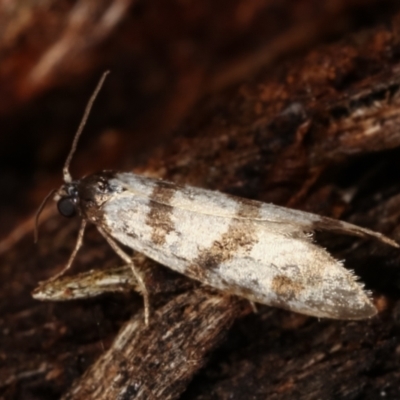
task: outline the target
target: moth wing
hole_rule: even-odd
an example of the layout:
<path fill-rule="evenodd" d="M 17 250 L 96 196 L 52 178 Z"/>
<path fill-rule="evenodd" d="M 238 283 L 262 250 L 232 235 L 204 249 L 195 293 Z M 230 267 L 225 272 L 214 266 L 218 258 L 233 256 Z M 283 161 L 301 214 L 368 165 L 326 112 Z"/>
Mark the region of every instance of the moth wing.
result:
<path fill-rule="evenodd" d="M 373 238 L 397 248 L 399 244 L 382 234 L 350 223 L 302 211 L 225 194 L 220 192 L 189 186 L 181 186 L 171 182 L 138 176 L 133 174 L 122 173 L 117 175 L 127 190 L 139 197 L 150 198 L 152 202 L 179 209 L 205 215 L 211 215 L 229 219 L 249 219 L 262 224 L 271 230 L 291 235 L 302 235 L 306 232 L 312 232 L 316 230 L 325 231 L 367 238 Z M 151 189 L 151 194 L 142 192 L 144 188 Z"/>
<path fill-rule="evenodd" d="M 123 191 L 103 205 L 102 229 L 119 242 L 174 270 L 210 286 L 259 302 L 319 317 L 347 319 L 361 319 L 377 313 L 365 292 L 352 273 L 348 271 L 324 249 L 314 244 L 306 234 L 316 216 L 283 208 L 231 197 L 220 193 L 191 188 L 185 188 L 178 191 L 161 180 L 149 188 L 153 181 L 146 181 L 148 196 L 141 196 L 137 185 L 134 191 Z"/>
<path fill-rule="evenodd" d="M 342 234 L 350 235 L 365 238 L 373 238 L 392 246 L 398 248 L 399 244 L 381 233 L 346 222 L 306 212 L 302 211 L 278 206 L 270 204 L 263 204 L 262 209 L 263 216 L 262 221 L 266 223 L 273 222 L 273 223 L 282 224 L 293 227 L 294 231 L 299 230 L 311 232 L 316 231 L 327 231 Z"/>
<path fill-rule="evenodd" d="M 213 270 L 208 269 L 202 281 L 227 292 L 241 296 L 257 302 L 286 309 L 307 315 L 324 318 L 345 319 L 362 319 L 370 317 L 376 314 L 376 309 L 354 274 L 350 271 L 344 268 L 342 263 L 336 260 L 323 248 L 301 238 L 293 238 L 271 234 L 261 226 L 255 229 L 260 240 L 250 249 L 240 248 L 231 258 L 224 260 Z M 210 251 L 204 255 L 211 260 L 215 256 Z"/>

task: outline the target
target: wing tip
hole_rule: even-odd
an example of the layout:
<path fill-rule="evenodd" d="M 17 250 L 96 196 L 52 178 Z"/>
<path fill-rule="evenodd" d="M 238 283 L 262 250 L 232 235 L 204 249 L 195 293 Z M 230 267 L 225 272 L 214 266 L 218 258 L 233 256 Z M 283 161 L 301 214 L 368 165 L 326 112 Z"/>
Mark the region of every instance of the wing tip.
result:
<path fill-rule="evenodd" d="M 322 230 L 336 232 L 344 234 L 356 236 L 364 238 L 374 238 L 378 240 L 383 243 L 387 244 L 395 248 L 400 248 L 400 244 L 394 240 L 379 232 L 343 221 L 330 218 L 326 217 L 322 217 L 317 221 L 315 221 L 314 226 L 314 230 Z"/>

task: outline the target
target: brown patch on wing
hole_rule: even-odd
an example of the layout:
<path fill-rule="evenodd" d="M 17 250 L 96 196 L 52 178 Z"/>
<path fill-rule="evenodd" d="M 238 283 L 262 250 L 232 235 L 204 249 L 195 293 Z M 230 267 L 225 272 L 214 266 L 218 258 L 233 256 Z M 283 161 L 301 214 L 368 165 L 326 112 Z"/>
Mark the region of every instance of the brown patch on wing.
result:
<path fill-rule="evenodd" d="M 168 182 L 162 181 L 158 181 L 150 197 L 150 210 L 146 218 L 146 222 L 152 229 L 151 240 L 157 245 L 165 245 L 166 237 L 170 232 L 174 230 L 174 225 L 171 217 L 173 210 L 173 208 L 170 203 L 176 191 L 176 187 Z"/>
<path fill-rule="evenodd" d="M 224 195 L 231 199 L 241 204 L 236 214 L 238 218 L 254 219 L 260 219 L 260 211 L 259 213 L 260 208 L 264 203 L 253 199 L 243 198 L 228 194 Z"/>
<path fill-rule="evenodd" d="M 271 286 L 273 291 L 281 298 L 286 302 L 296 298 L 301 292 L 304 288 L 303 285 L 293 280 L 286 276 L 282 275 L 278 275 L 273 278 Z"/>
<path fill-rule="evenodd" d="M 248 220 L 239 219 L 233 218 L 230 222 L 228 229 L 222 236 L 214 241 L 210 247 L 202 250 L 198 256 L 188 268 L 188 273 L 199 279 L 206 275 L 208 270 L 214 269 L 223 263 L 233 258 L 240 248 L 245 254 L 249 254 L 255 244 L 258 240 L 256 233 L 252 229 L 252 223 Z M 240 202 L 240 206 L 236 214 L 238 217 L 251 214 L 256 219 L 259 215 L 259 208 L 261 203 L 249 206 L 248 204 Z"/>

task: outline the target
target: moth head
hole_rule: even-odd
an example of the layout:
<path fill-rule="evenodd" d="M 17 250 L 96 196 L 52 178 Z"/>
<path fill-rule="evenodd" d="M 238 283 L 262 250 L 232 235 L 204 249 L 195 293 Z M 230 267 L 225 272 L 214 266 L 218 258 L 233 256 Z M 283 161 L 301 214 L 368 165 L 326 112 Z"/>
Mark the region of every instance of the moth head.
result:
<path fill-rule="evenodd" d="M 63 185 L 57 192 L 54 197 L 54 200 L 57 201 L 57 208 L 59 213 L 63 216 L 69 218 L 73 217 L 79 213 L 79 195 L 78 191 L 77 186 L 74 182 Z"/>
<path fill-rule="evenodd" d="M 77 215 L 93 223 L 97 223 L 102 218 L 102 207 L 116 192 L 120 192 L 121 188 L 117 187 L 112 183 L 114 176 L 114 171 L 103 171 L 98 173 L 92 174 L 75 181 L 69 183 L 65 183 L 55 194 L 54 199 L 57 203 L 58 212 L 63 216 L 69 218 L 73 217 Z"/>
<path fill-rule="evenodd" d="M 73 181 L 69 169 L 71 161 L 76 149 L 78 141 L 86 123 L 94 102 L 109 72 L 109 71 L 104 72 L 93 93 L 89 100 L 84 112 L 84 114 L 74 138 L 71 148 L 64 165 L 63 170 L 63 175 L 64 185 L 58 190 L 52 190 L 45 198 L 40 205 L 35 217 L 34 240 L 36 244 L 38 237 L 38 230 L 39 218 L 41 213 L 50 197 L 52 197 L 55 193 L 55 199 L 57 202 L 57 207 L 60 214 L 66 217 L 73 217 L 79 212 L 81 215 L 80 204 L 80 196 L 78 188 L 79 181 Z"/>

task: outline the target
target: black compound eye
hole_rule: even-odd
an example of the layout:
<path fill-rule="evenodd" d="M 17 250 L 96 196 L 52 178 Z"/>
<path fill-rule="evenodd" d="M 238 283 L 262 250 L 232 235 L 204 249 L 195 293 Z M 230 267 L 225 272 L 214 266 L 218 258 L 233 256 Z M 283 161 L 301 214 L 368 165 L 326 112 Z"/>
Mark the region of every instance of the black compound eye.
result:
<path fill-rule="evenodd" d="M 58 201 L 57 206 L 59 212 L 62 216 L 70 218 L 71 217 L 75 216 L 77 212 L 77 207 L 76 202 L 74 198 L 68 197 L 63 197 Z"/>

